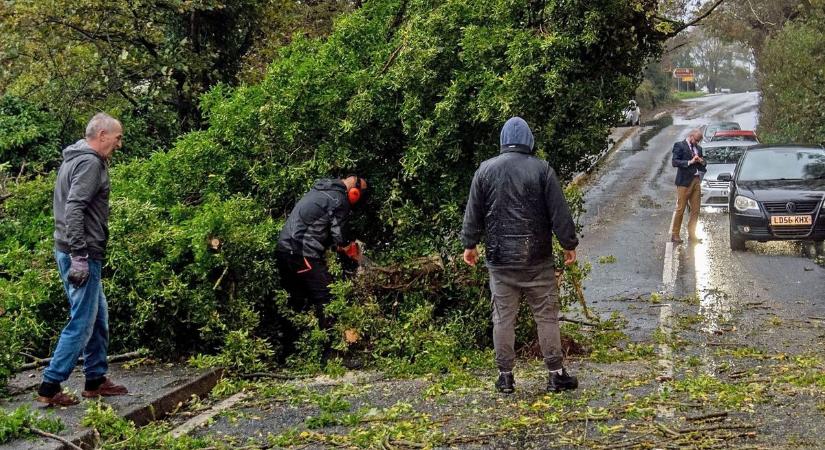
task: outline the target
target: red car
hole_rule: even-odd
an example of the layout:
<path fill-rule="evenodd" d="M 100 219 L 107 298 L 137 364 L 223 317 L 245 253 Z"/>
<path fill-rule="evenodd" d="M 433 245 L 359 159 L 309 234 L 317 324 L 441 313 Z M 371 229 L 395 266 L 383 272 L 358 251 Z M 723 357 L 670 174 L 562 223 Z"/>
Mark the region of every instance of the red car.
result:
<path fill-rule="evenodd" d="M 759 142 L 757 136 L 755 132 L 751 130 L 720 130 L 715 133 L 711 139 L 711 142 L 716 141 L 752 141 L 757 143 Z"/>

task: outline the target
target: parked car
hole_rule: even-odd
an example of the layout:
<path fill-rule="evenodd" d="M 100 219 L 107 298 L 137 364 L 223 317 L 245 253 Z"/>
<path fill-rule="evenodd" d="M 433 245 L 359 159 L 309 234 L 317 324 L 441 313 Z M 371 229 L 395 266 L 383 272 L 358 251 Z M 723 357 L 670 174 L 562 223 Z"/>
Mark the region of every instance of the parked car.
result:
<path fill-rule="evenodd" d="M 628 105 L 623 111 L 624 116 L 624 120 L 623 124 L 630 126 L 636 125 L 640 125 L 640 120 L 641 114 L 640 109 L 637 104 L 635 100 L 630 100 Z"/>
<path fill-rule="evenodd" d="M 721 173 L 717 180 L 730 182 L 729 216 L 730 228 L 730 246 L 732 250 L 744 250 L 746 240 L 754 240 L 762 242 L 778 240 L 810 240 L 818 242 L 821 247 L 825 239 L 825 213 L 823 204 L 825 200 L 825 150 L 821 146 L 774 145 L 770 146 L 756 146 L 747 150 L 738 163 L 734 173 Z"/>
<path fill-rule="evenodd" d="M 726 141 L 748 141 L 756 143 L 759 142 L 755 132 L 751 130 L 722 130 L 714 133 L 714 134 L 709 142 Z"/>
<path fill-rule="evenodd" d="M 712 138 L 717 131 L 728 130 L 740 130 L 741 126 L 736 122 L 714 122 L 707 124 L 700 129 L 703 131 L 703 142 L 710 142 Z"/>
<path fill-rule="evenodd" d="M 701 207 L 716 207 L 727 208 L 729 201 L 728 195 L 730 186 L 729 182 L 716 180 L 718 176 L 723 173 L 733 174 L 736 168 L 736 164 L 748 148 L 757 144 L 753 142 L 743 141 L 714 141 L 703 145 L 704 158 L 706 162 L 707 171 L 701 184 Z"/>

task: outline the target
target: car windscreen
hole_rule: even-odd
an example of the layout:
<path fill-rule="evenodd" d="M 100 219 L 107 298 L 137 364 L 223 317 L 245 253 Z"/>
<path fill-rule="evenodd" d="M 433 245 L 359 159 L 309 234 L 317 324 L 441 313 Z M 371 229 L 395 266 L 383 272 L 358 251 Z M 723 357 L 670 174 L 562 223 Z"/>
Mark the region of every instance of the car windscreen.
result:
<path fill-rule="evenodd" d="M 815 149 L 789 149 L 760 150 L 747 153 L 743 159 L 738 177 L 739 181 L 790 180 L 800 180 L 820 178 L 825 178 L 825 150 Z"/>
<path fill-rule="evenodd" d="M 743 146 L 724 146 L 720 147 L 712 147 L 703 149 L 704 154 L 704 158 L 707 164 L 736 164 L 745 151 L 749 147 Z"/>

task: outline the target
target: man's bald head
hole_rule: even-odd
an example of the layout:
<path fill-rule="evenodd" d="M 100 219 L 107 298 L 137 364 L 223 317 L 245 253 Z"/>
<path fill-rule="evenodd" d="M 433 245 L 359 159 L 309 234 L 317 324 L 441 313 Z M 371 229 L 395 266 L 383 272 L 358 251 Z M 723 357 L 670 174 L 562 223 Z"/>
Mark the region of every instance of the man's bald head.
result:
<path fill-rule="evenodd" d="M 688 136 L 691 140 L 693 144 L 697 144 L 701 142 L 703 137 L 703 132 L 699 129 L 693 129 L 689 132 Z"/>
<path fill-rule="evenodd" d="M 89 146 L 97 152 L 102 158 L 106 160 L 110 159 L 114 150 L 121 147 L 123 131 L 121 123 L 116 119 L 109 115 L 101 112 L 95 115 L 89 122 L 86 127 L 85 138 Z"/>

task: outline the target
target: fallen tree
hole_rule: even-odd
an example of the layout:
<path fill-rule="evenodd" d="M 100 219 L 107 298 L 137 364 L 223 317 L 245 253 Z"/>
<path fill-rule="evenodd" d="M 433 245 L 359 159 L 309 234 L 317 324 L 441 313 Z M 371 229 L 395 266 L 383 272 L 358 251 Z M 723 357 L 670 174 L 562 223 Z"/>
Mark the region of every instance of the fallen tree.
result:
<path fill-rule="evenodd" d="M 521 115 L 534 127 L 538 152 L 566 179 L 587 165 L 588 156 L 601 151 L 609 128 L 641 79 L 641 61 L 657 53 L 668 32 L 654 16 L 657 3 L 649 0 L 544 1 L 525 4 L 503 0 L 460 1 L 374 0 L 339 20 L 329 38 L 297 39 L 283 49 L 260 84 L 236 87 L 217 86 L 200 99 L 208 129 L 183 135 L 172 149 L 112 169 L 111 247 L 105 271 L 105 287 L 110 306 L 112 349 L 150 347 L 163 354 L 224 350 L 235 352 L 237 361 L 254 361 L 274 355 L 282 360 L 290 347 L 311 360 L 322 340 L 334 339 L 345 348 L 343 337 L 322 335 L 309 318 L 294 317 L 285 305 L 274 262 L 275 242 L 284 216 L 315 178 L 357 171 L 369 179 L 374 193 L 353 224 L 356 235 L 372 246 L 372 257 L 385 271 L 376 270 L 364 290 L 352 279 L 335 285 L 336 300 L 327 309 L 344 324 L 371 338 L 370 355 L 430 356 L 451 360 L 460 349 L 487 346 L 490 325 L 485 273 L 453 262 L 461 250 L 457 235 L 471 177 L 479 162 L 498 153 L 498 131 L 508 116 Z M 37 179 L 15 186 L 1 208 L 0 294 L 16 338 L 30 354 L 46 354 L 65 316 L 65 302 L 51 256 L 50 179 Z M 287 320 L 299 325 L 301 337 L 287 335 Z M 582 211 L 581 196 L 570 195 L 574 210 Z M 440 264 L 426 255 L 439 255 Z"/>

